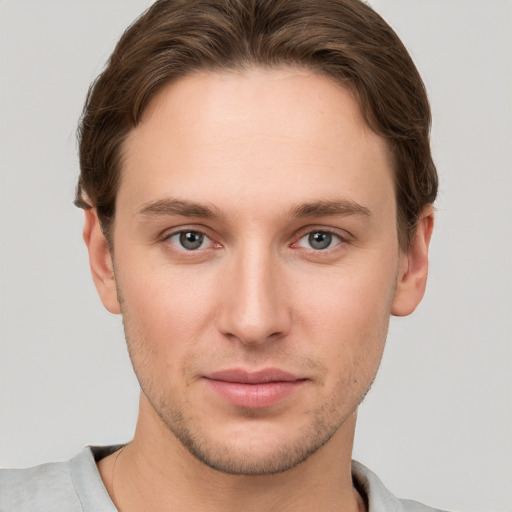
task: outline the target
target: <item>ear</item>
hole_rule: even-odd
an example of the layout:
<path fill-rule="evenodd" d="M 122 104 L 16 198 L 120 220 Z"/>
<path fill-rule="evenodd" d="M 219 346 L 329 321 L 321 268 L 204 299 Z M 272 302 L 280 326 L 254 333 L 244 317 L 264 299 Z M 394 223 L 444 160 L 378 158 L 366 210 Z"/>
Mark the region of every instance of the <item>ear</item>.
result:
<path fill-rule="evenodd" d="M 416 308 L 422 299 L 425 291 L 428 272 L 428 250 L 434 222 L 434 210 L 432 206 L 428 205 L 422 210 L 416 230 L 413 234 L 408 252 L 401 255 L 400 269 L 397 282 L 397 286 L 391 310 L 391 313 L 396 316 L 406 316 L 412 313 Z"/>
<path fill-rule="evenodd" d="M 117 291 L 112 257 L 108 245 L 107 241 L 103 233 L 95 208 L 84 210 L 85 217 L 83 237 L 88 249 L 90 266 L 94 283 L 104 306 L 110 312 L 114 314 L 120 314 L 121 310 L 117 295 Z"/>

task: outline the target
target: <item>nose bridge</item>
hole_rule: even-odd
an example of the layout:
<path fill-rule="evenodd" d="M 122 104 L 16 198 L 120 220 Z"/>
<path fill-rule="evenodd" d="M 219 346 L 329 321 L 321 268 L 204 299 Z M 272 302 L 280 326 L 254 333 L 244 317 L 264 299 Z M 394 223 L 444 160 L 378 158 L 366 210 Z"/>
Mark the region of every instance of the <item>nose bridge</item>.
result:
<path fill-rule="evenodd" d="M 245 344 L 257 344 L 281 336 L 289 330 L 289 314 L 285 296 L 280 291 L 283 285 L 279 281 L 283 277 L 279 267 L 278 257 L 269 244 L 257 239 L 253 239 L 243 244 L 231 255 L 225 279 L 224 299 L 220 316 L 220 328 L 224 334 L 237 338 Z"/>

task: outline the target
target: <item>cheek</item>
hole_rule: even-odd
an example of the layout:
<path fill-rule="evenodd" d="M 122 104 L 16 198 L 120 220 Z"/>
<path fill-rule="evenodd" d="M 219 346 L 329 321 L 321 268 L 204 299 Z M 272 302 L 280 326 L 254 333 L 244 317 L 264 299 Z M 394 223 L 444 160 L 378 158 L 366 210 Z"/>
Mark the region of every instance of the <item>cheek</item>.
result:
<path fill-rule="evenodd" d="M 343 364 L 346 370 L 366 367 L 369 373 L 376 371 L 381 358 L 386 337 L 395 283 L 395 269 L 393 263 L 384 271 L 377 272 L 368 264 L 367 269 L 344 268 L 335 274 L 316 281 L 314 285 L 304 285 L 295 300 L 297 307 L 303 314 L 297 313 L 297 318 L 302 318 L 305 340 L 314 340 L 310 348 L 314 350 L 317 357 L 329 364 Z"/>
<path fill-rule="evenodd" d="M 181 268 L 174 268 L 166 265 L 137 267 L 134 261 L 123 261 L 122 269 L 128 268 L 130 272 L 121 272 L 117 277 L 127 340 L 133 348 L 135 358 L 142 349 L 142 344 L 146 354 L 144 358 L 153 360 L 152 364 L 178 367 L 186 352 L 192 350 L 203 336 L 203 331 L 212 325 L 214 295 L 215 287 L 206 273 L 198 271 L 188 272 Z M 140 346 L 140 350 L 135 351 L 135 345 Z"/>

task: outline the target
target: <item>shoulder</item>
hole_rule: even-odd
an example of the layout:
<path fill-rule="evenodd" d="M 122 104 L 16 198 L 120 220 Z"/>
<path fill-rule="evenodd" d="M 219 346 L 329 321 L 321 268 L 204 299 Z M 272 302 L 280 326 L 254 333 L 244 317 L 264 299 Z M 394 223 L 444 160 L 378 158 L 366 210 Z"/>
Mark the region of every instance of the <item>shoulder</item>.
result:
<path fill-rule="evenodd" d="M 0 512 L 17 511 L 21 512 L 28 511 L 36 512 L 45 510 L 66 511 L 73 512 L 82 510 L 74 489 L 69 461 L 68 462 L 50 463 L 27 469 L 8 469 L 0 470 Z"/>
<path fill-rule="evenodd" d="M 429 507 L 416 501 L 400 499 L 394 496 L 384 485 L 377 475 L 362 464 L 356 461 L 352 461 L 352 474 L 355 486 L 367 502 L 368 512 L 443 512 L 443 511 Z"/>
<path fill-rule="evenodd" d="M 100 452 L 106 449 L 87 447 L 69 461 L 49 463 L 26 469 L 6 469 L 0 470 L 0 512 L 80 512 L 88 510 L 111 512 L 115 510 L 104 487 L 96 466 L 95 459 L 96 451 Z"/>

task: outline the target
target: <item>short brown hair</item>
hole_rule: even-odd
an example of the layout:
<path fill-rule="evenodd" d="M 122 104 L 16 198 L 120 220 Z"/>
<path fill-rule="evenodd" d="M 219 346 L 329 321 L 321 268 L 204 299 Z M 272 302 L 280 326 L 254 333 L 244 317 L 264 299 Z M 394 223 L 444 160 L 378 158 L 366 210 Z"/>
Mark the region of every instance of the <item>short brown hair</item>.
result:
<path fill-rule="evenodd" d="M 89 89 L 79 129 L 80 175 L 74 204 L 86 208 L 95 207 L 108 240 L 114 219 L 116 198 L 120 175 L 122 145 L 128 133 L 138 124 L 149 101 L 165 84 L 198 70 L 225 70 L 256 66 L 269 68 L 292 64 L 312 69 L 351 89 L 356 94 L 366 121 L 373 130 L 387 140 L 394 160 L 398 234 L 401 248 L 407 250 L 421 210 L 435 199 L 438 185 L 436 169 L 432 159 L 429 140 L 431 115 L 424 84 L 410 56 L 398 37 L 385 21 L 366 4 L 359 0 L 158 0 L 125 31 L 103 71 Z"/>

